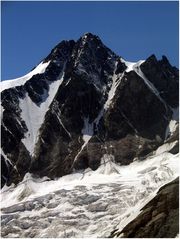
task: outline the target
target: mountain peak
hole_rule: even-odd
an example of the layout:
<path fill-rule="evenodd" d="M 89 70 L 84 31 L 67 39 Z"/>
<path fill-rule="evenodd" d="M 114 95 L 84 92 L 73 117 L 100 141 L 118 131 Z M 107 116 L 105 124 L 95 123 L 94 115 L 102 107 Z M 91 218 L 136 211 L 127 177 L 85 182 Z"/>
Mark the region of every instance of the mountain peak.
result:
<path fill-rule="evenodd" d="M 84 33 L 80 38 L 79 41 L 84 42 L 84 43 L 87 42 L 95 42 L 99 44 L 99 43 L 102 44 L 102 42 L 100 38 L 96 35 L 89 32 L 86 32 L 88 33 Z"/>
<path fill-rule="evenodd" d="M 82 38 L 86 38 L 84 39 L 88 38 L 90 38 L 101 39 L 96 35 L 91 33 L 91 32 L 87 32 L 83 34 Z"/>
<path fill-rule="evenodd" d="M 32 71 L 27 75 L 12 81 L 1 83 L 0 88 L 4 89 L 1 95 L 1 129 L 2 135 L 1 164 L 2 168 L 1 181 L 3 187 L 2 214 L 2 237 L 10 237 L 55 237 L 85 237 L 91 234 L 96 237 L 109 237 L 111 229 L 107 223 L 111 224 L 108 215 L 112 215 L 114 222 L 121 215 L 120 222 L 121 228 L 111 234 L 118 237 L 124 224 L 131 220 L 131 212 L 137 214 L 144 205 L 161 186 L 178 176 L 178 133 L 179 78 L 177 69 L 167 64 L 167 60 L 164 56 L 161 63 L 153 54 L 146 61 L 130 62 L 124 60 L 103 44 L 99 37 L 90 33 L 86 33 L 76 41 L 71 40 L 60 42 L 42 62 Z M 165 194 L 160 203 L 159 212 L 157 208 L 158 202 L 151 211 L 152 204 L 145 209 L 133 224 L 124 231 L 128 236 L 153 236 L 158 237 L 163 229 L 154 225 L 164 222 L 167 230 L 166 212 L 169 212 L 169 221 L 172 222 L 172 215 L 178 215 L 174 202 L 168 211 L 163 209 L 171 200 L 174 189 L 174 184 L 168 202 Z M 178 216 L 177 217 L 177 229 L 172 228 L 173 234 L 167 234 L 174 237 L 178 234 Z M 146 227 L 142 235 L 142 217 Z M 99 211 L 103 219 L 96 216 Z M 34 223 L 34 219 L 38 221 L 38 226 Z M 129 229 L 136 230 L 129 233 Z M 87 213 L 92 213 L 90 218 Z M 153 235 L 151 226 L 154 227 Z M 57 178 L 67 175 L 61 179 Z M 43 213 L 38 212 L 43 209 Z"/>
<path fill-rule="evenodd" d="M 169 106 L 173 108 L 178 107 L 178 73 L 173 67 L 160 63 L 153 54 L 146 61 L 132 62 L 125 61 L 104 45 L 98 36 L 88 32 L 83 35 L 76 42 L 72 40 L 60 42 L 42 62 L 29 75 L 17 80 L 13 83 L 7 83 L 2 94 L 3 119 L 2 124 L 3 139 L 2 148 L 4 153 L 9 160 L 16 163 L 18 171 L 14 171 L 14 176 L 4 176 L 8 184 L 15 180 L 20 181 L 18 173 L 21 169 L 21 178 L 27 171 L 42 176 L 47 176 L 53 178 L 65 175 L 72 172 L 73 168 L 79 168 L 90 167 L 95 169 L 103 156 L 104 150 L 96 152 L 96 148 L 101 148 L 98 138 L 103 142 L 118 141 L 118 143 L 113 143 L 115 161 L 127 164 L 131 162 L 135 156 L 141 156 L 148 152 L 149 140 L 157 144 L 152 143 L 154 147 L 169 134 L 171 137 L 171 133 L 165 133 L 172 113 Z M 139 143 L 139 136 L 147 140 L 147 144 L 142 144 L 140 148 L 133 147 L 129 154 L 130 148 L 123 146 L 133 142 L 135 146 Z M 86 151 L 87 146 L 93 153 Z M 24 159 L 28 166 L 24 167 Z"/>

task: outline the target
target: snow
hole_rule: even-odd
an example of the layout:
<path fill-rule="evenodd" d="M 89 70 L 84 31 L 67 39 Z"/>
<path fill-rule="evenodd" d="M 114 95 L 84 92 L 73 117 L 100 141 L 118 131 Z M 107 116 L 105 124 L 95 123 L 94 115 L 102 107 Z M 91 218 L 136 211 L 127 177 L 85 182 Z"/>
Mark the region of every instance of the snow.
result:
<path fill-rule="evenodd" d="M 11 230 L 7 232 L 8 237 L 30 237 L 42 237 L 108 237 L 115 228 L 121 230 L 140 213 L 141 208 L 151 200 L 156 194 L 160 187 L 176 178 L 179 174 L 179 154 L 174 155 L 168 152 L 177 142 L 164 144 L 155 151 L 153 155 L 142 161 L 136 159 L 130 165 L 122 166 L 114 162 L 114 155 L 105 153 L 101 159 L 101 164 L 97 170 L 93 171 L 89 168 L 85 170 L 75 172 L 71 174 L 52 180 L 46 177 L 42 178 L 34 178 L 31 174 L 27 173 L 22 181 L 18 185 L 4 186 L 1 192 L 2 226 L 2 234 L 6 231 L 6 220 Z M 28 128 L 28 132 L 22 141 L 33 156 L 35 143 L 37 142 L 39 128 L 42 124 L 46 113 L 59 87 L 62 83 L 64 78 L 63 72 L 56 81 L 49 84 L 49 91 L 44 93 L 44 101 L 39 106 L 32 102 L 28 95 L 23 99 L 21 99 L 19 105 L 22 110 L 21 116 Z M 90 124 L 88 117 L 84 117 L 84 125 L 82 131 L 82 138 L 84 142 L 74 160 L 74 163 L 93 135 L 94 131 L 94 124 L 98 125 L 99 121 L 112 102 L 117 87 L 121 80 L 124 74 L 115 75 L 117 63 L 115 63 L 115 69 L 112 78 L 112 83 L 108 95 L 107 100 L 100 111 L 96 119 Z M 122 59 L 127 67 L 126 72 L 133 70 L 141 77 L 155 95 L 163 102 L 156 89 L 143 74 L 139 67 L 143 61 L 135 63 L 131 62 L 127 62 Z M 173 116 L 168 128 L 168 134 L 172 134 L 177 123 L 177 109 L 173 109 Z M 55 112 L 60 123 L 69 136 L 72 137 L 61 120 L 61 110 Z M 19 78 L 23 85 L 28 79 L 27 74 L 25 77 Z M 39 70 L 43 70 L 42 64 Z"/>
<path fill-rule="evenodd" d="M 132 125 L 132 124 L 129 120 L 127 116 L 121 111 L 122 116 L 126 119 L 126 121 L 129 125 L 134 131 L 137 135 L 138 133 L 137 129 Z"/>
<path fill-rule="evenodd" d="M 100 120 L 103 116 L 104 113 L 110 106 L 114 97 L 116 90 L 118 86 L 121 82 L 122 77 L 123 79 L 124 73 L 125 72 L 118 74 L 115 73 L 117 69 L 118 62 L 116 61 L 114 61 L 114 71 L 112 77 L 112 81 L 108 95 L 107 99 L 99 113 L 95 120 L 90 125 L 88 122 L 88 118 L 85 118 L 84 121 L 84 127 L 82 131 L 84 143 L 81 147 L 80 151 L 79 151 L 74 160 L 74 162 L 76 161 L 78 157 L 89 141 L 93 135 L 93 126 L 95 123 L 96 127 L 97 127 Z M 128 68 L 124 71 L 128 72 L 132 70 L 136 70 L 144 61 L 145 60 L 141 60 L 137 62 L 128 62 L 121 58 L 121 62 L 125 63 L 125 64 L 127 67 Z M 138 133 L 137 129 L 136 129 L 128 119 L 123 112 L 121 112 L 123 116 L 127 121 L 130 126 L 136 132 L 134 133 Z M 94 79 L 96 79 L 96 83 L 95 85 L 98 89 L 97 84 L 98 80 L 97 80 L 95 76 L 94 75 Z M 81 65 L 80 63 L 78 69 L 81 70 Z M 87 131 L 91 128 L 90 132 Z M 142 74 L 144 73 L 141 73 L 141 77 L 142 79 Z"/>
<path fill-rule="evenodd" d="M 18 86 L 24 85 L 28 80 L 32 78 L 33 75 L 40 74 L 44 73 L 50 62 L 50 61 L 43 63 L 42 61 L 37 67 L 27 74 L 26 75 L 19 78 L 8 80 L 0 82 L 0 92 L 4 91 L 3 90 Z"/>
<path fill-rule="evenodd" d="M 82 137 L 84 142 L 83 145 L 82 145 L 80 150 L 76 156 L 74 160 L 75 163 L 77 159 L 80 154 L 88 143 L 91 138 L 93 135 L 93 123 L 90 124 L 89 122 L 89 118 L 86 118 L 85 116 L 84 121 L 84 126 L 82 130 L 82 135 L 83 135 Z"/>
<path fill-rule="evenodd" d="M 68 85 L 71 80 L 71 78 L 69 78 L 65 85 L 66 87 Z"/>
<path fill-rule="evenodd" d="M 3 116 L 4 108 L 1 104 L 0 115 L 0 119 L 2 123 Z"/>
<path fill-rule="evenodd" d="M 68 134 L 69 138 L 72 138 L 70 133 L 67 129 L 63 123 L 61 119 L 61 111 L 58 106 L 58 103 L 55 99 L 53 103 L 55 105 L 56 103 L 57 107 L 56 106 L 54 110 L 52 107 L 52 114 L 53 112 L 56 116 L 59 122 L 67 134 Z"/>
<path fill-rule="evenodd" d="M 159 92 L 151 82 L 149 81 L 141 70 L 139 66 L 135 66 L 134 69 L 137 74 L 143 79 L 145 83 L 149 88 L 157 97 L 164 105 L 167 111 L 167 106 L 166 102 L 162 99 Z"/>
<path fill-rule="evenodd" d="M 135 71 L 139 77 L 140 76 L 143 79 L 145 83 L 148 87 L 156 96 L 163 104 L 164 105 L 166 110 L 167 110 L 167 105 L 165 101 L 164 101 L 160 95 L 159 91 L 156 88 L 147 78 L 140 68 L 140 66 L 144 61 L 145 60 L 141 60 L 137 62 L 131 62 L 125 61 L 125 60 L 121 58 L 121 60 L 127 67 L 126 72 Z"/>
<path fill-rule="evenodd" d="M 145 83 L 148 87 L 156 96 L 162 102 L 166 109 L 167 111 L 167 107 L 168 107 L 165 101 L 161 97 L 159 92 L 153 84 L 149 81 L 140 68 L 140 65 L 144 62 L 146 61 L 142 60 L 141 60 L 137 62 L 131 62 L 125 61 L 125 60 L 121 58 L 121 60 L 127 67 L 126 72 L 134 71 L 143 79 Z M 178 108 L 173 109 L 172 107 L 173 115 L 171 121 L 170 121 L 168 126 L 166 130 L 166 139 L 174 133 L 178 125 L 179 115 L 179 108 Z M 135 131 L 137 131 L 136 128 Z M 133 125 L 132 127 L 134 128 Z"/>
<path fill-rule="evenodd" d="M 148 173 L 150 178 L 150 180 L 146 181 L 146 174 L 144 180 L 143 179 L 141 183 L 142 183 L 147 186 L 147 189 L 151 188 L 155 185 L 153 184 L 156 183 L 160 186 L 156 188 L 155 187 L 154 192 L 153 192 L 146 197 L 141 201 L 136 204 L 133 208 L 130 208 L 129 213 L 127 210 L 127 215 L 130 214 L 130 216 L 126 218 L 123 219 L 119 225 L 119 231 L 120 231 L 131 221 L 138 216 L 141 211 L 141 208 L 145 206 L 151 199 L 155 197 L 160 187 L 161 187 L 167 183 L 166 178 L 167 174 L 168 175 L 170 180 L 167 181 L 169 182 L 175 179 L 179 174 L 178 162 L 179 154 L 174 156 L 169 153 L 165 152 L 161 154 L 157 156 L 150 157 L 147 165 L 145 170 L 140 170 L 139 173 L 142 177 L 144 177 L 144 173 Z M 134 171 L 134 170 L 129 169 L 129 174 L 133 175 Z M 158 168 L 159 172 L 154 174 L 154 176 L 152 172 L 157 171 Z M 158 160 L 159 165 L 158 166 L 154 160 Z M 158 177 L 160 176 L 159 174 L 161 170 L 161 174 L 162 178 Z M 143 162 L 147 163 L 147 159 Z M 165 172 L 167 173 L 166 177 L 164 173 Z M 152 179 L 150 175 L 153 175 Z"/>
<path fill-rule="evenodd" d="M 126 166 L 121 166 L 114 162 L 114 156 L 110 154 L 105 154 L 101 159 L 101 165 L 96 171 L 92 171 L 90 168 L 53 180 L 47 178 L 33 178 L 30 174 L 26 174 L 24 180 L 16 186 L 4 187 L 1 194 L 2 217 L 6 220 L 10 220 L 8 224 L 12 229 L 13 234 L 24 236 L 25 231 L 29 233 L 34 232 L 36 237 L 61 237 L 65 236 L 82 237 L 108 237 L 112 231 L 116 228 L 122 229 L 130 221 L 140 213 L 140 209 L 154 197 L 160 187 L 176 178 L 179 174 L 178 164 L 179 160 L 179 154 L 174 155 L 166 151 L 168 146 L 164 144 L 164 150 L 157 150 L 153 155 L 142 161 L 137 160 Z M 25 220 L 28 225 L 33 225 L 34 220 L 39 223 L 38 227 L 29 226 L 28 230 L 22 230 L 21 225 Z M 18 218 L 13 220 L 8 217 L 10 215 Z M 20 232 L 13 231 L 13 228 L 19 228 Z M 88 124 L 88 119 L 84 128 L 85 131 Z M 2 231 L 6 230 L 2 226 Z M 8 238 L 12 235 L 9 233 Z"/>
<path fill-rule="evenodd" d="M 5 129 L 7 131 L 14 137 L 13 133 L 7 128 L 3 122 L 2 121 L 2 125 Z"/>
<path fill-rule="evenodd" d="M 83 138 L 84 142 L 88 142 L 91 137 L 92 137 L 93 133 L 93 123 L 90 124 L 89 122 L 89 118 L 84 118 L 84 126 L 82 130 Z"/>
<path fill-rule="evenodd" d="M 59 76 L 57 80 L 53 82 L 49 82 L 49 91 L 44 92 L 44 96 L 45 100 L 39 105 L 36 105 L 27 94 L 25 98 L 24 99 L 20 99 L 19 106 L 22 111 L 21 113 L 21 117 L 25 122 L 28 129 L 28 131 L 25 135 L 25 138 L 22 139 L 22 141 L 32 156 L 33 154 L 35 145 L 38 139 L 38 131 L 44 120 L 45 115 L 50 105 L 53 100 L 56 93 L 59 87 L 62 83 L 64 78 L 64 73 L 62 72 Z"/>
<path fill-rule="evenodd" d="M 74 162 L 75 162 L 82 151 L 88 143 L 91 138 L 93 135 L 94 131 L 93 128 L 95 124 L 97 128 L 99 122 L 103 115 L 105 110 L 107 110 L 110 105 L 115 94 L 116 89 L 120 82 L 122 77 L 123 77 L 123 74 L 119 74 L 117 75 L 115 74 L 117 67 L 118 62 L 116 60 L 114 63 L 114 70 L 112 78 L 112 82 L 110 90 L 109 90 L 107 99 L 102 108 L 99 112 L 99 113 L 96 118 L 92 123 L 89 123 L 89 118 L 84 118 L 84 126 L 82 130 L 83 139 L 84 143 L 81 147 L 80 151 L 79 151 L 74 160 Z M 94 85 L 98 88 L 97 85 L 98 85 L 97 83 L 98 81 L 96 80 Z M 94 79 L 96 79 L 95 75 L 93 78 Z M 118 78 L 118 82 L 117 80 Z"/>
<path fill-rule="evenodd" d="M 108 96 L 107 101 L 106 101 L 104 106 L 104 110 L 107 110 L 109 107 L 115 94 L 117 87 L 120 83 L 122 78 L 124 75 L 124 73 L 116 75 L 118 74 L 115 73 L 117 69 L 117 66 L 118 62 L 115 62 L 114 72 L 112 78 L 112 83 L 109 93 L 108 91 Z"/>
<path fill-rule="evenodd" d="M 172 108 L 173 113 L 172 118 L 169 123 L 166 130 L 165 137 L 166 139 L 173 135 L 173 134 L 176 130 L 179 124 L 179 107 L 175 108 Z"/>
<path fill-rule="evenodd" d="M 109 175 L 116 173 L 114 174 L 120 174 L 120 169 L 121 168 L 117 167 L 117 165 L 114 160 L 114 156 L 111 154 L 104 154 L 101 160 L 101 165 L 103 165 L 103 167 L 100 166 L 96 171 L 96 173 L 100 174 Z"/>
<path fill-rule="evenodd" d="M 0 154 L 4 157 L 5 161 L 5 162 L 7 165 L 8 167 L 7 161 L 11 166 L 12 164 L 12 162 L 8 159 L 7 154 L 6 156 L 2 148 L 0 150 Z"/>
<path fill-rule="evenodd" d="M 80 151 L 79 151 L 74 160 L 74 162 L 75 162 L 82 151 L 88 143 L 91 138 L 93 135 L 94 131 L 93 129 L 94 125 L 98 126 L 98 124 L 104 113 L 104 111 L 108 109 L 110 105 L 115 94 L 116 89 L 120 82 L 123 76 L 123 74 L 119 74 L 117 75 L 115 74 L 117 67 L 118 62 L 116 60 L 114 63 L 114 71 L 113 73 L 111 86 L 109 91 L 107 99 L 99 113 L 94 121 L 90 124 L 89 122 L 89 118 L 84 118 L 84 126 L 82 130 L 83 139 L 84 143 L 81 147 Z M 97 85 L 98 79 L 97 81 L 96 76 L 94 76 L 93 79 L 95 79 L 96 84 L 94 84 L 97 88 L 98 89 L 99 89 Z"/>
<path fill-rule="evenodd" d="M 126 61 L 122 58 L 121 57 L 121 62 L 124 63 L 127 67 L 127 69 L 125 71 L 127 72 L 134 71 L 135 68 L 139 66 L 146 61 L 144 60 L 140 60 L 137 62 L 132 62 Z"/>
<path fill-rule="evenodd" d="M 159 147 L 156 151 L 156 155 L 158 155 L 168 151 L 170 151 L 170 149 L 171 149 L 179 142 L 177 140 L 171 143 L 166 143 Z"/>
<path fill-rule="evenodd" d="M 24 200 L 31 199 L 44 195 L 48 193 L 53 192 L 59 189 L 73 189 L 74 186 L 81 185 L 91 186 L 93 184 L 105 184 L 113 182 L 117 182 L 126 186 L 131 185 L 135 186 L 136 185 L 142 186 L 141 183 L 154 187 L 157 182 L 159 186 L 165 182 L 161 179 L 163 168 L 166 168 L 165 172 L 169 171 L 168 176 L 170 176 L 170 181 L 177 177 L 179 172 L 178 165 L 178 160 L 179 154 L 173 155 L 167 152 L 164 152 L 160 154 L 156 153 L 152 156 L 143 161 L 139 161 L 137 160 L 127 166 L 121 166 L 114 162 L 113 161 L 113 155 L 106 154 L 102 157 L 101 161 L 101 165 L 95 172 L 88 168 L 84 172 L 80 171 L 69 175 L 64 176 L 55 180 L 50 180 L 46 177 L 39 179 L 33 178 L 31 174 L 27 173 L 24 178 L 22 182 L 16 187 L 12 185 L 8 187 L 7 186 L 3 187 L 2 192 L 2 202 L 1 207 L 9 206 L 19 202 L 17 198 L 18 198 L 20 192 L 27 186 L 32 189 L 33 193 Z M 85 174 L 84 178 L 81 180 L 82 173 Z M 166 175 L 165 183 L 168 178 Z M 142 172 L 145 171 L 146 173 Z"/>

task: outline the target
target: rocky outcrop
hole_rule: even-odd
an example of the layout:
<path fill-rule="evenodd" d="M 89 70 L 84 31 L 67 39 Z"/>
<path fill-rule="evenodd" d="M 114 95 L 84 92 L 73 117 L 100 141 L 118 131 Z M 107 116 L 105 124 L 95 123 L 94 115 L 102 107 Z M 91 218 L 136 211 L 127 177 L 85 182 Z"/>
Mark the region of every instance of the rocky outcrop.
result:
<path fill-rule="evenodd" d="M 128 63 L 105 46 L 97 36 L 87 33 L 77 41 L 61 41 L 41 63 L 48 63 L 44 72 L 34 75 L 22 85 L 5 89 L 1 94 L 3 114 L 2 122 L 3 178 L 2 183 L 10 184 L 19 182 L 28 171 L 38 176 L 47 176 L 51 178 L 59 177 L 70 173 L 75 169 L 91 167 L 94 171 L 99 165 L 104 153 L 110 152 L 114 155 L 115 161 L 125 165 L 131 163 L 135 157 L 142 158 L 162 144 L 166 139 L 166 130 L 173 116 L 173 109 L 178 106 L 178 70 L 170 64 L 164 56 L 159 62 L 153 55 L 142 63 L 137 64 L 129 71 Z"/>
<path fill-rule="evenodd" d="M 158 61 L 155 56 L 156 55 L 153 55 L 147 59 L 140 67 L 144 73 L 146 77 L 150 80 L 159 92 L 161 97 L 172 107 L 176 107 L 178 106 L 178 102 L 177 100 L 179 97 L 178 91 L 176 89 L 179 85 L 179 73 L 177 68 L 171 66 L 168 60 L 164 55 L 162 58 L 162 60 Z"/>
<path fill-rule="evenodd" d="M 179 232 L 179 177 L 173 181 L 161 187 L 156 196 L 145 206 L 141 209 L 141 213 L 121 231 L 116 230 L 112 232 L 110 237 L 136 238 L 175 238 Z"/>

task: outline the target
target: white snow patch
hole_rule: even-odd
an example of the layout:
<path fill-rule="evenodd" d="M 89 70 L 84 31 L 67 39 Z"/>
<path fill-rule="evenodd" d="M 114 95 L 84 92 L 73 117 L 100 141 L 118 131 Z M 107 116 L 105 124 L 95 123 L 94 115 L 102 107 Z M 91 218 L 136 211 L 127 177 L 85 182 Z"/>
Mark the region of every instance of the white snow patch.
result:
<path fill-rule="evenodd" d="M 159 99 L 164 105 L 167 110 L 167 106 L 166 103 L 161 97 L 159 92 L 151 82 L 149 81 L 141 70 L 139 66 L 135 66 L 134 69 L 137 74 L 143 79 L 145 83 L 149 88 Z"/>
<path fill-rule="evenodd" d="M 166 143 L 159 147 L 156 151 L 156 155 L 162 154 L 162 153 L 170 151 L 178 142 L 179 141 L 175 141 L 171 143 Z"/>
<path fill-rule="evenodd" d="M 59 107 L 56 107 L 54 110 L 52 107 L 52 111 L 56 116 L 59 122 L 63 128 L 70 138 L 72 138 L 70 133 L 67 129 L 63 123 L 61 119 L 61 109 L 60 111 Z M 57 101 L 53 101 L 55 102 L 53 103 L 58 105 L 58 102 Z"/>
<path fill-rule="evenodd" d="M 121 60 L 127 67 L 126 72 L 134 71 L 143 79 L 145 83 L 148 87 L 158 98 L 163 104 L 165 107 L 167 111 L 167 105 L 165 101 L 164 101 L 160 95 L 159 91 L 156 88 L 147 78 L 144 74 L 140 68 L 140 65 L 144 62 L 146 61 L 142 60 L 141 60 L 137 62 L 128 62 L 121 58 Z"/>
<path fill-rule="evenodd" d="M 6 131 L 7 131 L 14 137 L 13 133 L 7 128 L 3 122 L 1 122 L 1 126 L 2 124 Z"/>
<path fill-rule="evenodd" d="M 132 62 L 126 61 L 122 58 L 121 57 L 121 62 L 125 64 L 127 67 L 127 69 L 125 71 L 127 72 L 134 71 L 134 67 L 135 69 L 136 67 L 141 65 L 141 64 L 145 62 L 145 60 L 140 60 L 137 62 Z"/>
<path fill-rule="evenodd" d="M 124 75 L 124 73 L 116 75 L 118 74 L 115 73 L 117 69 L 117 66 L 118 62 L 115 62 L 114 72 L 112 78 L 112 83 L 109 93 L 108 91 L 108 96 L 107 101 L 106 101 L 104 106 L 104 110 L 107 110 L 109 107 L 115 94 L 117 87 L 120 83 L 122 78 Z"/>
<path fill-rule="evenodd" d="M 40 74 L 44 73 L 46 69 L 50 62 L 51 61 L 49 61 L 44 63 L 42 62 L 34 69 L 30 72 L 24 76 L 14 79 L 4 81 L 0 82 L 0 92 L 1 92 L 6 89 L 14 87 L 23 85 L 31 78 L 32 78 L 33 75 Z"/>
<path fill-rule="evenodd" d="M 0 115 L 0 120 L 2 123 L 3 116 L 4 108 L 1 104 Z"/>
<path fill-rule="evenodd" d="M 166 135 L 165 137 L 166 139 L 173 135 L 173 134 L 176 130 L 179 124 L 179 107 L 175 108 L 172 108 L 173 113 L 172 118 L 170 121 L 168 126 L 167 127 L 165 135 Z"/>
<path fill-rule="evenodd" d="M 120 167 L 115 163 L 114 159 L 114 155 L 110 154 L 104 154 L 104 155 L 101 159 L 101 165 L 103 165 L 99 167 L 96 171 L 96 173 L 101 174 L 107 175 L 114 174 L 120 174 Z"/>
<path fill-rule="evenodd" d="M 84 142 L 88 142 L 90 138 L 91 136 L 92 138 L 93 132 L 93 123 L 90 124 L 89 122 L 89 118 L 84 118 L 84 126 L 82 130 L 83 138 Z"/>
<path fill-rule="evenodd" d="M 7 154 L 6 156 L 2 148 L 0 148 L 0 154 L 4 157 L 5 161 L 6 162 L 8 162 L 11 166 L 12 164 L 12 162 L 8 159 Z M 7 166 L 8 166 L 8 165 L 7 164 Z"/>
<path fill-rule="evenodd" d="M 53 82 L 50 82 L 49 87 L 49 91 L 44 93 L 48 95 L 43 103 L 42 102 L 39 106 L 34 103 L 27 94 L 25 98 L 24 99 L 20 99 L 19 107 L 20 107 L 22 111 L 21 113 L 21 117 L 25 122 L 28 129 L 28 131 L 22 141 L 32 156 L 33 154 L 35 145 L 37 141 L 38 137 L 38 131 L 44 120 L 45 115 L 59 87 L 62 83 L 64 78 L 64 73 L 61 73 L 57 80 Z"/>
<path fill-rule="evenodd" d="M 81 147 L 80 151 L 79 151 L 74 160 L 75 163 L 77 159 L 80 154 L 88 143 L 91 138 L 93 135 L 93 123 L 90 124 L 89 122 L 89 118 L 84 118 L 84 126 L 82 130 L 82 135 L 84 136 L 82 136 L 84 143 Z"/>
<path fill-rule="evenodd" d="M 68 85 L 71 80 L 71 78 L 69 78 L 65 85 L 66 87 Z"/>

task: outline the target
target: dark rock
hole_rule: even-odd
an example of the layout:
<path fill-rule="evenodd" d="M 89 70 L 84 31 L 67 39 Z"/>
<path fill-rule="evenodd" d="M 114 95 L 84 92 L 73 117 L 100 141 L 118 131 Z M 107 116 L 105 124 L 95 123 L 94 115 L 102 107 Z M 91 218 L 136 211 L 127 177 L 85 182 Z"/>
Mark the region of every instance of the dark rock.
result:
<path fill-rule="evenodd" d="M 171 66 L 169 62 L 165 56 L 162 57 L 162 60 L 158 61 L 155 56 L 150 56 L 140 67 L 146 76 L 153 84 L 157 89 L 159 92 L 161 97 L 172 107 L 177 107 L 179 103 L 179 92 L 178 88 L 179 82 L 179 76 L 178 69 L 174 67 Z"/>
<path fill-rule="evenodd" d="M 14 205 L 6 208 L 2 208 L 2 212 L 5 213 L 12 213 L 20 211 L 21 212 L 25 210 L 25 208 L 23 204 L 16 204 Z"/>
<path fill-rule="evenodd" d="M 144 207 L 140 210 L 142 211 L 134 220 L 124 227 L 124 228 L 120 233 L 117 229 L 113 231 L 110 237 L 118 237 L 122 234 L 124 238 L 147 238 L 145 237 L 152 238 L 172 238 L 176 237 L 179 232 L 179 177 L 171 182 L 161 187 L 156 196 Z"/>
<path fill-rule="evenodd" d="M 3 111 L 2 126 L 1 125 L 3 151 L 12 164 L 11 167 L 2 156 L 2 187 L 5 183 L 8 185 L 20 182 L 26 173 L 30 172 L 37 176 L 47 176 L 52 179 L 71 173 L 74 169 L 83 169 L 89 167 L 94 170 L 98 168 L 105 153 L 113 155 L 115 161 L 125 165 L 131 163 L 135 157 L 142 159 L 164 142 L 166 129 L 172 117 L 171 107 L 176 107 L 178 103 L 178 70 L 171 66 L 165 56 L 159 62 L 154 55 L 148 58 L 140 67 L 148 79 L 158 91 L 164 102 L 154 94 L 141 77 L 133 71 L 125 72 L 127 67 L 123 61 L 101 42 L 98 36 L 88 33 L 76 41 L 61 41 L 42 62 L 50 62 L 44 73 L 34 75 L 23 85 L 4 90 L 1 95 Z M 37 140 L 34 146 L 33 156 L 22 142 L 28 132 L 27 122 L 23 121 L 20 103 L 28 97 L 38 107 L 48 99 L 50 86 L 62 75 L 65 77 L 57 89 L 50 105 L 46 112 L 43 122 L 39 129 Z M 92 138 L 81 152 L 81 148 L 84 143 L 82 133 L 85 119 L 88 119 L 89 124 L 93 124 Z M 116 83 L 120 82 L 108 110 L 103 109 L 114 78 L 117 77 Z M 177 132 L 167 140 L 172 141 L 179 136 Z M 176 153 L 179 147 L 175 146 L 171 152 Z M 101 115 L 98 122 L 97 117 Z M 74 160 L 78 154 L 77 161 Z"/>

